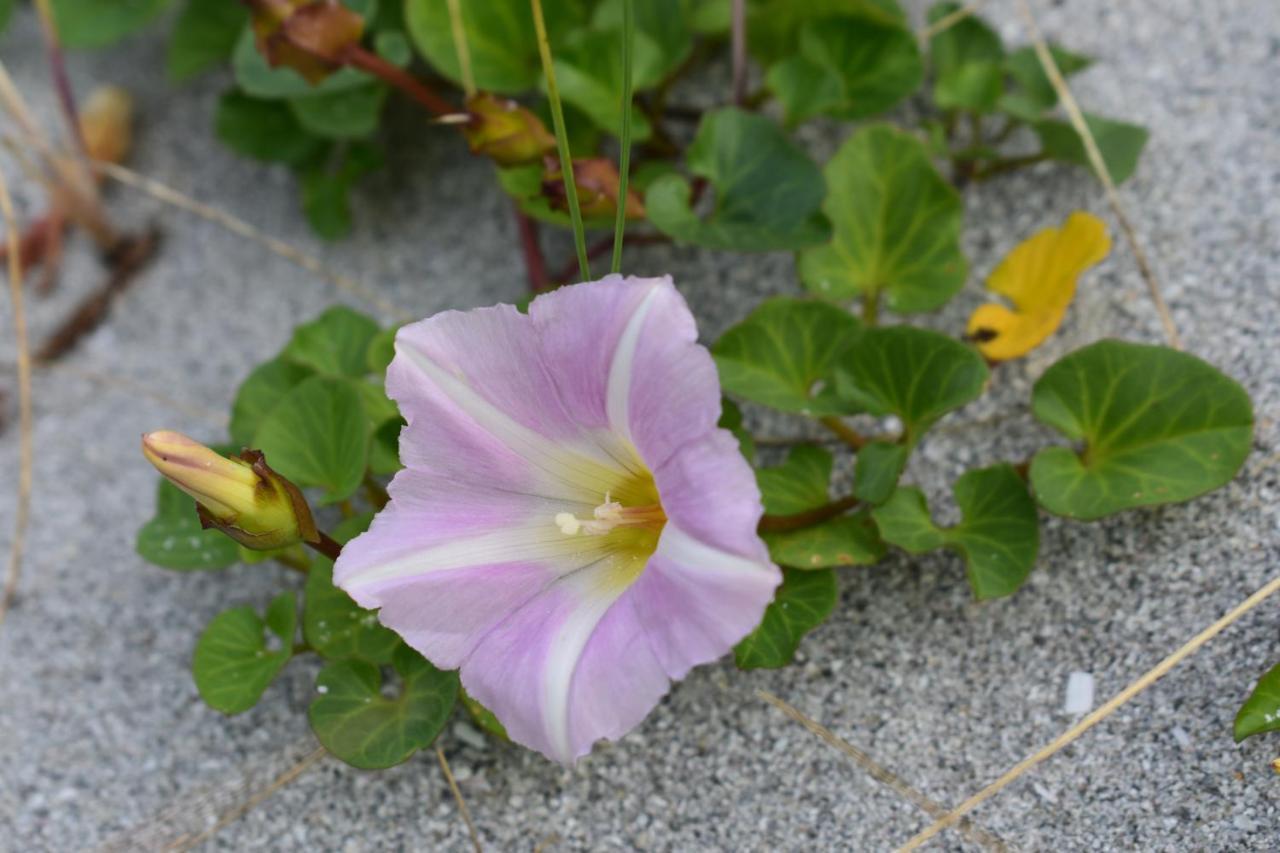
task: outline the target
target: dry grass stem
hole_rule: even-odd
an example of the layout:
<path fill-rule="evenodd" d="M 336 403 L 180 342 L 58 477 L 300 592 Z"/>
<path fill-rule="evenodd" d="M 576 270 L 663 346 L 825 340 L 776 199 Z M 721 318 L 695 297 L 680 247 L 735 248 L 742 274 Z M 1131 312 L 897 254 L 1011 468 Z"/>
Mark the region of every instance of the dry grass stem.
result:
<path fill-rule="evenodd" d="M 472 845 L 476 853 L 482 853 L 482 847 L 478 833 L 472 819 L 471 815 L 442 748 L 437 744 L 435 748 L 435 753 L 452 794 L 457 804 L 461 815 L 466 825 Z"/>
<path fill-rule="evenodd" d="M 819 738 L 848 757 L 871 777 L 935 818 L 940 818 L 948 813 L 948 809 L 917 790 L 888 769 L 877 763 L 870 756 L 781 698 L 767 691 L 757 689 L 756 693 L 762 699 L 777 708 L 784 714 L 804 727 Z M 960 829 L 966 837 L 990 850 L 1003 851 L 1009 848 L 1000 838 L 962 819 Z"/>
<path fill-rule="evenodd" d="M 1280 589 L 1280 576 L 1277 576 L 1113 697 L 1049 743 L 1017 763 L 1004 774 L 911 839 L 899 849 L 899 853 L 914 850 L 947 828 L 953 825 L 965 815 L 1002 790 L 1025 773 L 1070 744 L 1146 689 L 1244 615 Z"/>
<path fill-rule="evenodd" d="M 1037 24 L 1027 0 L 1018 0 L 1019 9 L 1024 19 L 1040 62 L 1064 107 L 1072 125 L 1081 138 L 1092 168 L 1102 183 L 1109 203 L 1134 256 L 1160 319 L 1168 344 L 1176 349 L 1182 349 L 1180 336 L 1162 294 L 1160 285 L 1146 254 L 1139 242 L 1134 228 L 1104 161 L 1100 150 L 1079 106 L 1059 69 Z"/>
<path fill-rule="evenodd" d="M 7 274 L 13 311 L 14 340 L 17 353 L 17 368 L 19 391 L 20 453 L 17 489 L 17 504 L 13 524 L 13 533 L 3 588 L 0 592 L 0 627 L 2 625 L 15 597 L 20 579 L 27 530 L 29 523 L 32 482 L 33 452 L 33 430 L 31 368 L 23 294 L 23 286 L 19 247 L 19 229 L 7 181 L 0 172 L 0 212 L 3 216 L 8 250 Z"/>

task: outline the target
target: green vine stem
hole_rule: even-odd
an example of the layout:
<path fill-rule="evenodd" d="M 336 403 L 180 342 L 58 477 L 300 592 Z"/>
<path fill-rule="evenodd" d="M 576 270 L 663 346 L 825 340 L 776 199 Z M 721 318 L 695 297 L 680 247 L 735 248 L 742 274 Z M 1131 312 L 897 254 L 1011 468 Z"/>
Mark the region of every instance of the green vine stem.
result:
<path fill-rule="evenodd" d="M 616 274 L 620 272 L 626 220 L 630 158 L 631 151 L 633 83 L 634 0 L 623 0 L 623 17 L 622 52 L 623 74 L 622 121 L 620 145 L 619 187 L 610 272 Z"/>

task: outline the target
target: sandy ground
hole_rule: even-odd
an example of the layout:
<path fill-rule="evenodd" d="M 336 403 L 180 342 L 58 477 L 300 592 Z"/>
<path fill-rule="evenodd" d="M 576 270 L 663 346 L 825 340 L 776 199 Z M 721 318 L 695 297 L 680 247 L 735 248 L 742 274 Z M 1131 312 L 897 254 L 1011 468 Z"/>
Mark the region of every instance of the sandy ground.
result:
<path fill-rule="evenodd" d="M 1101 702 L 1280 571 L 1279 359 L 1280 169 L 1280 7 L 1273 2 L 1038 2 L 1046 31 L 1099 61 L 1074 84 L 1087 109 L 1144 123 L 1154 134 L 1136 177 L 1122 189 L 1188 348 L 1246 384 L 1259 412 L 1255 451 L 1237 482 L 1193 504 L 1132 513 L 1088 526 L 1044 518 L 1042 559 L 1028 586 L 1010 600 L 975 605 L 956 557 L 892 558 L 876 568 L 845 572 L 838 612 L 804 643 L 797 664 L 781 672 L 737 672 L 729 662 L 696 670 L 635 732 L 568 771 L 516 747 L 480 742 L 461 723 L 441 738 L 487 847 L 529 851 L 554 835 L 552 849 L 739 850 L 885 849 L 926 826 L 928 818 L 754 695 L 766 688 L 818 718 L 934 799 L 955 804 L 1077 719 L 1061 710 L 1070 672 L 1091 672 Z M 110 195 L 123 223 L 164 225 L 164 252 L 63 368 L 36 375 L 34 516 L 20 598 L 0 635 L 0 849 L 152 848 L 202 829 L 313 748 L 305 718 L 316 662 L 296 660 L 255 710 L 229 720 L 201 704 L 187 669 L 192 647 L 207 619 L 232 604 L 263 605 L 287 578 L 269 567 L 239 567 L 224 574 L 172 575 L 141 562 L 131 541 L 150 512 L 154 475 L 136 452 L 139 433 L 162 425 L 220 439 L 229 400 L 244 373 L 283 344 L 293 324 L 352 296 L 218 228 L 115 187 Z M 234 158 L 211 138 L 212 102 L 226 81 L 211 77 L 179 90 L 163 82 L 161 41 L 152 36 L 71 60 L 77 86 L 109 79 L 133 90 L 143 116 L 133 166 L 322 257 L 415 315 L 520 298 L 525 287 L 508 208 L 485 163 L 469 158 L 454 137 L 400 114 L 392 167 L 360 189 L 355 235 L 331 248 L 318 245 L 301 221 L 288 174 Z M 1236 850 L 1272 848 L 1280 830 L 1280 779 L 1270 769 L 1280 738 L 1231 743 L 1232 715 L 1262 669 L 1280 659 L 1279 599 L 1243 619 L 1152 689 L 975 813 L 978 824 L 1020 850 Z M 466 831 L 430 752 L 376 775 L 325 760 L 215 836 L 207 849 L 468 850 Z M 1030 359 L 998 370 L 992 395 L 940 425 L 907 474 L 944 504 L 949 482 L 972 465 L 1025 457 L 1051 437 L 1027 412 L 1029 385 L 1058 356 L 1105 335 L 1158 342 L 1162 332 L 1129 249 L 1118 249 L 1087 281 L 1061 333 Z M 1074 169 L 1046 166 L 967 190 L 966 244 L 975 273 L 965 294 L 929 324 L 956 331 L 980 297 L 979 278 L 1018 239 L 1083 207 L 1112 220 L 1099 188 Z M 711 341 L 767 294 L 798 290 L 791 260 L 655 247 L 627 253 L 628 272 L 675 275 Z M 37 341 L 100 274 L 87 244 L 76 238 L 58 294 L 29 302 Z M 31 18 L 25 12 L 0 42 L 5 64 L 48 114 L 52 104 Z M 0 433 L 0 549 L 8 550 L 18 455 L 17 429 Z M 752 412 L 752 423 L 765 435 L 798 435 L 804 425 Z M 989 16 L 1022 40 L 1012 2 L 991 3 Z M 808 134 L 819 157 L 831 147 L 820 128 Z M 31 214 L 39 194 L 23 186 L 20 206 Z M 12 336 L 0 334 L 0 359 L 12 363 Z M 12 369 L 0 375 L 14 414 Z M 568 243 L 552 239 L 552 258 L 567 257 Z M 1 300 L 0 328 L 10 328 L 9 301 Z"/>

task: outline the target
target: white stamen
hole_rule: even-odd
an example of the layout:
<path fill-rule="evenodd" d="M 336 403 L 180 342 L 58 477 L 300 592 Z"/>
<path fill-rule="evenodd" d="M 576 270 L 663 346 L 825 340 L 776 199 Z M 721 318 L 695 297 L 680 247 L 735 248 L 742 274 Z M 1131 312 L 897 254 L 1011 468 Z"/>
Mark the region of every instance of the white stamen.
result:
<path fill-rule="evenodd" d="M 561 532 L 567 535 L 575 535 L 581 530 L 581 523 L 572 513 L 566 512 L 561 512 L 556 514 L 555 521 Z"/>

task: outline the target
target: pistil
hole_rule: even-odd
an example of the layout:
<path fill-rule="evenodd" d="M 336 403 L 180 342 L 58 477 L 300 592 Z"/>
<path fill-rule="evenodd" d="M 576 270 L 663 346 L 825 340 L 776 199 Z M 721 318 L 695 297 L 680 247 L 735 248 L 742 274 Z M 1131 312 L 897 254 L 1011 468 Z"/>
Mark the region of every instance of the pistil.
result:
<path fill-rule="evenodd" d="M 567 535 L 604 535 L 619 527 L 647 528 L 660 531 L 667 518 L 660 504 L 653 504 L 635 507 L 626 507 L 614 500 L 606 493 L 604 502 L 593 510 L 593 518 L 581 519 L 569 512 L 557 513 L 554 520 L 561 532 Z"/>

